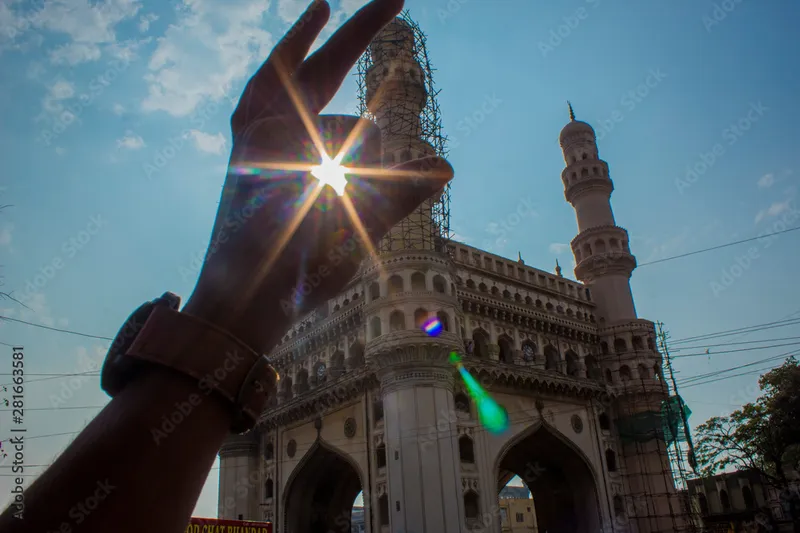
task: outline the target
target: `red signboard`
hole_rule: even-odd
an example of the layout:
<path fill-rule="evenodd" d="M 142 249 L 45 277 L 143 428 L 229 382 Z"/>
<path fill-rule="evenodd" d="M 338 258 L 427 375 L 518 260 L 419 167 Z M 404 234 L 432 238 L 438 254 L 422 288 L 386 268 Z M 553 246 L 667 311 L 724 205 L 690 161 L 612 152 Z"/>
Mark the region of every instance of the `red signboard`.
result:
<path fill-rule="evenodd" d="M 272 524 L 269 522 L 255 522 L 235 520 L 226 520 L 210 518 L 192 517 L 184 533 L 272 533 Z"/>

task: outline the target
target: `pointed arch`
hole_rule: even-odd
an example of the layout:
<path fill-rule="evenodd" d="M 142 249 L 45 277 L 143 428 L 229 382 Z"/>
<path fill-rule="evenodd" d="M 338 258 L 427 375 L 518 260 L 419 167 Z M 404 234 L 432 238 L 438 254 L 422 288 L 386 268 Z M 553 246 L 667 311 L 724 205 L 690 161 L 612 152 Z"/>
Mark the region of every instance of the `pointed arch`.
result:
<path fill-rule="evenodd" d="M 549 424 L 539 421 L 513 435 L 501 448 L 495 458 L 493 471 L 496 479 L 504 485 L 501 475 L 505 473 L 506 479 L 510 472 L 520 477 L 531 492 L 540 530 L 566 530 L 578 533 L 594 533 L 600 530 L 602 517 L 598 486 L 598 476 L 585 454 L 578 446 Z M 498 492 L 503 486 L 498 484 Z"/>
<path fill-rule="evenodd" d="M 293 469 L 281 494 L 281 505 L 284 510 L 284 524 L 287 531 L 305 531 L 311 529 L 340 527 L 341 516 L 349 516 L 354 500 L 364 486 L 364 475 L 359 466 L 350 456 L 319 437 Z M 318 522 L 312 523 L 312 517 Z"/>

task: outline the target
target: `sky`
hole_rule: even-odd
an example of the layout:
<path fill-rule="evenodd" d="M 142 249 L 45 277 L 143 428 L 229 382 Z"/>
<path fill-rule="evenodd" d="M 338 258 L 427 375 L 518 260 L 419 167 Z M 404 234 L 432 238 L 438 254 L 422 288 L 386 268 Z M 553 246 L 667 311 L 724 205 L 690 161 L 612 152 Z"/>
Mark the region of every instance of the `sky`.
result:
<path fill-rule="evenodd" d="M 800 65 L 792 56 L 800 7 L 796 2 L 682 0 L 667 2 L 476 0 L 408 0 L 410 13 L 427 34 L 454 175 L 450 223 L 457 239 L 549 271 L 559 260 L 567 277 L 574 278 L 569 243 L 576 233 L 575 213 L 564 199 L 558 133 L 568 120 L 566 100 L 572 101 L 577 117 L 595 126 L 601 158 L 608 162 L 615 187 L 612 202 L 617 223 L 630 231 L 630 245 L 640 264 L 631 281 L 639 317 L 662 322 L 674 340 L 800 317 L 800 293 L 795 274 L 800 251 L 798 231 L 667 261 L 655 261 L 800 226 L 797 207 Z M 306 4 L 292 0 L 35 0 L 1 0 L 0 5 L 0 154 L 4 165 L 0 197 L 0 244 L 3 290 L 26 302 L 28 310 L 8 300 L 0 304 L 2 316 L 100 337 L 113 337 L 132 309 L 168 290 L 188 298 L 209 236 L 230 147 L 229 117 L 243 84 Z M 12 345 L 24 345 L 26 376 L 27 472 L 33 480 L 108 400 L 96 375 L 108 345 L 107 340 L 61 333 L 7 321 L 0 323 L 0 374 L 10 383 Z M 798 350 L 799 324 L 674 346 L 676 377 L 696 425 L 712 416 L 725 414 L 756 397 L 758 371 L 781 363 L 780 355 Z M 349 77 L 326 112 L 355 113 L 357 106 L 355 77 Z M 211 472 L 194 514 L 216 516 L 217 468 Z M 333 19 L 323 38 L 362 4 L 362 0 L 333 1 Z M 13 477 L 5 458 L 0 464 L 0 504 L 10 492 Z M 0 439 L 7 439 L 11 413 L 0 407 Z M 713 380 L 683 381 L 707 373 Z"/>

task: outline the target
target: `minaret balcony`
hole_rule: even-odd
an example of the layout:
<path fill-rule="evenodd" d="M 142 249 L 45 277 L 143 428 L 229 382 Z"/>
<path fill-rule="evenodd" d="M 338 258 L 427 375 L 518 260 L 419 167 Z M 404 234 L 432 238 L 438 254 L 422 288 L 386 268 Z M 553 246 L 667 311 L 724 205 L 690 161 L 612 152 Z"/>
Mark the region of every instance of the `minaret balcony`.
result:
<path fill-rule="evenodd" d="M 628 232 L 624 228 L 609 225 L 607 226 L 596 226 L 581 232 L 571 241 L 570 245 L 574 255 L 577 265 L 592 256 L 608 254 L 625 253 L 630 255 L 629 240 Z"/>
<path fill-rule="evenodd" d="M 584 259 L 576 265 L 575 272 L 576 278 L 585 283 L 589 283 L 597 278 L 608 275 L 623 275 L 629 277 L 636 266 L 636 258 L 629 253 L 625 252 L 605 252 L 607 253 L 597 254 Z"/>
<path fill-rule="evenodd" d="M 564 181 L 565 189 L 564 195 L 566 200 L 573 205 L 582 196 L 587 193 L 594 192 L 600 192 L 609 196 L 613 193 L 614 187 L 613 181 L 609 177 L 605 176 L 589 175 L 587 178 L 580 175 L 573 180 L 573 174 L 569 173 L 569 182 Z M 561 178 L 566 179 L 563 173 Z"/>

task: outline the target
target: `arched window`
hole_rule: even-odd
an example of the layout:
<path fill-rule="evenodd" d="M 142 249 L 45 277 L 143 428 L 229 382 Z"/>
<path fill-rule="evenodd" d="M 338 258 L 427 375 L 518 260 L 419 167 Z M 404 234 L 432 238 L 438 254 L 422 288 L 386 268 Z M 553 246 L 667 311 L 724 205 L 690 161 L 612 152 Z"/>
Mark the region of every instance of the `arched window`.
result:
<path fill-rule="evenodd" d="M 624 339 L 618 338 L 614 340 L 614 349 L 616 353 L 623 353 L 627 351 L 627 344 Z"/>
<path fill-rule="evenodd" d="M 572 350 L 568 350 L 565 354 L 566 365 L 567 369 L 567 374 L 572 377 L 578 377 L 580 370 L 579 358 L 577 354 Z"/>
<path fill-rule="evenodd" d="M 619 373 L 621 381 L 625 382 L 630 380 L 632 376 L 631 372 L 629 367 L 625 365 L 622 365 L 619 370 Z"/>
<path fill-rule="evenodd" d="M 399 310 L 394 310 L 390 315 L 390 332 L 402 331 L 406 329 L 405 322 L 405 316 L 403 312 Z"/>
<path fill-rule="evenodd" d="M 605 377 L 606 383 L 611 384 L 613 384 L 613 378 L 611 370 L 607 368 L 606 370 L 605 368 Z"/>
<path fill-rule="evenodd" d="M 598 423 L 601 430 L 610 430 L 610 420 L 608 415 L 604 412 L 603 412 L 598 415 Z"/>
<path fill-rule="evenodd" d="M 604 341 L 600 343 L 601 349 L 601 353 L 604 355 L 608 355 L 609 353 L 609 347 L 607 342 Z"/>
<path fill-rule="evenodd" d="M 387 494 L 384 494 L 378 498 L 379 508 L 379 520 L 381 526 L 389 526 L 389 503 Z"/>
<path fill-rule="evenodd" d="M 389 294 L 391 295 L 403 292 L 404 290 L 404 285 L 403 280 L 399 275 L 394 275 L 389 278 L 388 283 Z"/>
<path fill-rule="evenodd" d="M 442 330 L 445 331 L 450 331 L 450 327 L 448 315 L 444 311 L 441 311 L 437 312 L 437 318 L 442 326 Z"/>
<path fill-rule="evenodd" d="M 613 504 L 615 516 L 619 518 L 624 517 L 625 513 L 623 498 L 619 495 L 615 495 L 613 498 Z"/>
<path fill-rule="evenodd" d="M 433 279 L 433 290 L 438 293 L 442 293 L 442 294 L 446 293 L 446 288 L 447 284 L 445 279 L 440 275 L 435 275 Z"/>
<path fill-rule="evenodd" d="M 550 370 L 557 371 L 559 364 L 559 356 L 558 352 L 555 347 L 551 345 L 547 345 L 544 349 L 545 361 L 545 369 Z"/>
<path fill-rule="evenodd" d="M 456 411 L 465 413 L 470 414 L 470 401 L 467 395 L 462 392 L 455 394 L 454 399 L 455 407 Z"/>
<path fill-rule="evenodd" d="M 743 486 L 742 491 L 743 501 L 746 509 L 751 509 L 755 507 L 755 502 L 752 491 L 749 486 Z"/>
<path fill-rule="evenodd" d="M 634 350 L 644 350 L 644 344 L 642 338 L 639 336 L 633 336 L 632 339 L 632 345 Z"/>
<path fill-rule="evenodd" d="M 380 298 L 380 286 L 378 282 L 373 282 L 370 286 L 369 292 L 370 296 L 370 300 L 373 301 Z"/>
<path fill-rule="evenodd" d="M 707 499 L 704 493 L 698 493 L 698 503 L 700 510 L 701 515 L 705 516 L 709 514 L 709 509 Z"/>
<path fill-rule="evenodd" d="M 587 371 L 587 378 L 595 380 L 602 380 L 602 375 L 600 367 L 594 355 L 587 355 L 585 358 L 585 363 Z"/>
<path fill-rule="evenodd" d="M 414 272 L 411 277 L 411 287 L 412 291 L 426 291 L 426 284 L 425 275 L 419 272 Z"/>
<path fill-rule="evenodd" d="M 475 280 L 469 279 L 466 281 L 466 285 L 468 289 L 474 290 L 476 289 L 476 285 L 474 281 Z"/>
<path fill-rule="evenodd" d="M 484 283 L 480 283 L 478 287 L 481 292 L 486 292 L 488 289 L 487 285 Z"/>
<path fill-rule="evenodd" d="M 655 346 L 654 342 L 652 338 L 648 337 L 647 340 L 647 346 L 649 350 L 655 351 Z"/>
<path fill-rule="evenodd" d="M 293 397 L 293 381 L 291 377 L 287 377 L 283 379 L 282 378 L 281 382 L 285 399 L 288 400 Z"/>
<path fill-rule="evenodd" d="M 475 463 L 473 443 L 472 439 L 465 435 L 459 438 L 459 451 L 460 461 L 464 463 Z"/>
<path fill-rule="evenodd" d="M 638 366 L 639 380 L 642 381 L 650 379 L 652 379 L 652 377 L 651 373 L 648 368 L 644 364 L 640 363 Z"/>
<path fill-rule="evenodd" d="M 381 329 L 381 322 L 380 317 L 376 317 L 371 318 L 370 325 L 370 331 L 372 338 L 377 338 L 382 334 Z"/>
<path fill-rule="evenodd" d="M 617 468 L 616 455 L 614 451 L 610 449 L 605 450 L 605 454 L 607 469 L 610 472 L 616 472 Z"/>
<path fill-rule="evenodd" d="M 722 489 L 719 493 L 720 498 L 720 502 L 724 511 L 729 511 L 731 507 L 729 496 L 726 490 Z"/>
<path fill-rule="evenodd" d="M 595 248 L 598 254 L 599 253 L 605 253 L 606 249 L 606 245 L 604 240 L 600 239 L 595 242 Z"/>
<path fill-rule="evenodd" d="M 341 350 L 337 350 L 331 357 L 331 370 L 339 370 L 344 368 L 345 364 L 344 358 L 344 354 Z"/>
<path fill-rule="evenodd" d="M 376 464 L 377 468 L 382 468 L 386 467 L 386 448 L 384 444 L 380 444 L 376 449 Z"/>
<path fill-rule="evenodd" d="M 478 518 L 480 513 L 479 500 L 478 494 L 474 491 L 470 490 L 464 494 L 464 501 L 465 517 L 469 519 L 474 519 Z"/>
<path fill-rule="evenodd" d="M 360 341 L 356 340 L 350 345 L 349 350 L 349 357 L 351 368 L 359 367 L 364 365 L 365 361 L 364 356 L 364 347 Z"/>
<path fill-rule="evenodd" d="M 414 323 L 417 328 L 421 328 L 427 321 L 429 316 L 428 311 L 422 308 L 418 308 L 414 313 Z"/>
<path fill-rule="evenodd" d="M 274 494 L 274 484 L 272 479 L 270 478 L 269 477 L 266 481 L 265 486 L 265 498 L 268 499 L 273 498 Z"/>
<path fill-rule="evenodd" d="M 499 355 L 500 361 L 509 364 L 513 363 L 513 352 L 511 339 L 507 337 L 502 337 L 498 339 L 499 351 Z"/>
<path fill-rule="evenodd" d="M 473 332 L 473 340 L 474 344 L 473 351 L 473 355 L 478 358 L 488 358 L 488 344 L 489 338 L 488 334 L 483 330 L 479 328 Z"/>
<path fill-rule="evenodd" d="M 274 456 L 274 446 L 272 442 L 267 442 L 265 446 L 264 455 L 264 459 L 267 461 L 273 460 Z"/>
<path fill-rule="evenodd" d="M 524 361 L 529 363 L 534 361 L 537 353 L 537 348 L 536 344 L 528 340 L 522 343 L 522 356 Z"/>
<path fill-rule="evenodd" d="M 494 295 L 498 295 L 499 293 L 499 289 L 497 286 L 493 286 L 491 289 L 491 294 Z"/>
<path fill-rule="evenodd" d="M 381 422 L 384 417 L 383 404 L 381 400 L 377 400 L 373 405 L 373 417 L 375 422 Z"/>

